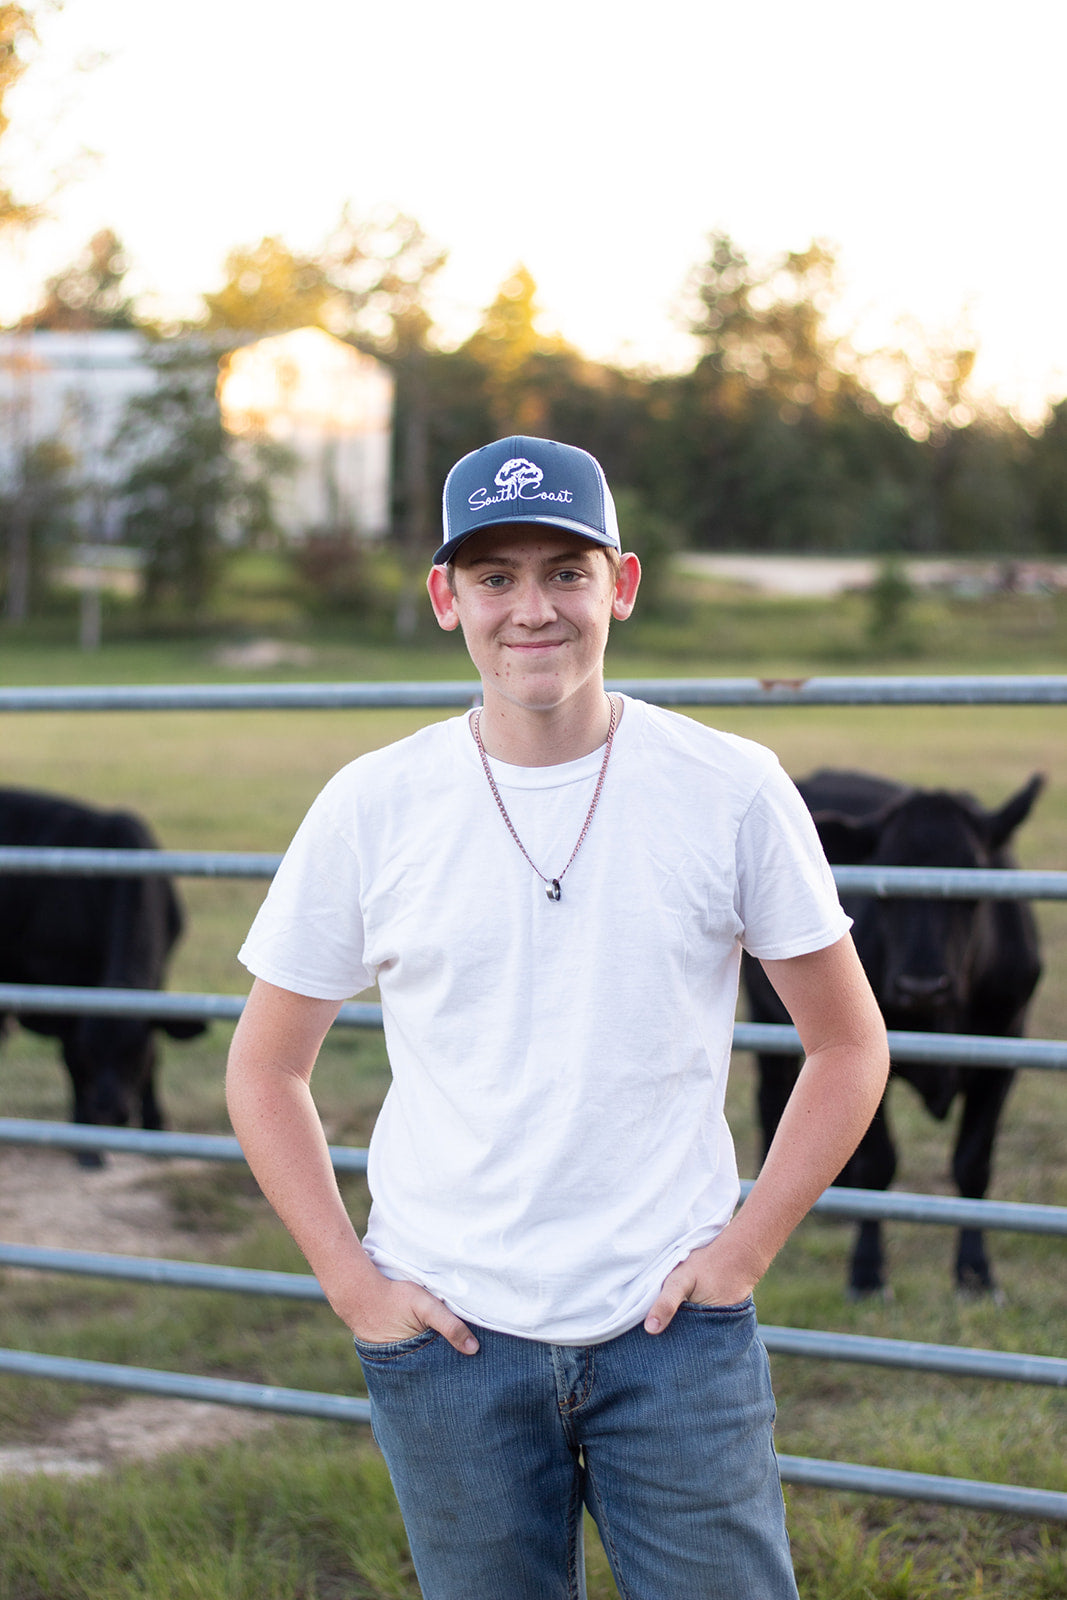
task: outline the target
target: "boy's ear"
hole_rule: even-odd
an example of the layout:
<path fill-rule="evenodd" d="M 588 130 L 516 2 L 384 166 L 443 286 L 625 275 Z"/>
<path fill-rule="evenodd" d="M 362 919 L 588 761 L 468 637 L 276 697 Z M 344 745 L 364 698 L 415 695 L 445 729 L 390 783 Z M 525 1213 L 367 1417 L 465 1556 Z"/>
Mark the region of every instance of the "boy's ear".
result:
<path fill-rule="evenodd" d="M 442 566 L 433 566 L 430 571 L 427 580 L 427 588 L 436 619 L 441 628 L 447 631 L 454 631 L 459 625 L 459 618 L 455 603 L 455 596 L 449 584 L 446 569 Z"/>
<path fill-rule="evenodd" d="M 641 576 L 640 560 L 634 552 L 623 555 L 618 576 L 616 580 L 612 605 L 612 616 L 618 620 L 624 620 L 629 617 L 634 607 Z"/>

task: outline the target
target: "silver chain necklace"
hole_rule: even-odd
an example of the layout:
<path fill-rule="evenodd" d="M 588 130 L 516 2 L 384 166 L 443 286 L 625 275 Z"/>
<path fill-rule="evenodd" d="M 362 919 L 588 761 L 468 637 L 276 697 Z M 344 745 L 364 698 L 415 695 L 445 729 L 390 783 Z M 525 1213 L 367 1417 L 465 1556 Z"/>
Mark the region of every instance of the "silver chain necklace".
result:
<path fill-rule="evenodd" d="M 609 694 L 610 719 L 604 754 L 592 800 L 580 833 L 570 857 L 557 877 L 548 878 L 535 864 L 524 847 L 510 818 L 492 773 L 480 734 L 481 709 L 476 710 L 471 720 L 472 731 L 490 789 L 509 832 L 525 859 L 546 887 L 548 901 L 557 902 L 561 899 L 561 880 L 573 862 L 587 835 L 601 795 L 618 721 L 618 713 L 614 697 Z"/>

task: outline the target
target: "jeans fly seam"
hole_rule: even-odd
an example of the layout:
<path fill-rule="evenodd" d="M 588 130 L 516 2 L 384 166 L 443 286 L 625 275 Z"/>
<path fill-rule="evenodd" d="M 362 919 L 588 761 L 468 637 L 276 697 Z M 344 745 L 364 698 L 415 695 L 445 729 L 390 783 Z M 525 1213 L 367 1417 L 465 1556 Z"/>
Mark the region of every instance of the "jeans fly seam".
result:
<path fill-rule="evenodd" d="M 565 1399 L 558 1402 L 562 1417 L 571 1417 L 588 1401 L 592 1389 L 595 1373 L 595 1347 L 585 1346 L 582 1352 L 583 1366 L 581 1375 L 574 1387 Z"/>

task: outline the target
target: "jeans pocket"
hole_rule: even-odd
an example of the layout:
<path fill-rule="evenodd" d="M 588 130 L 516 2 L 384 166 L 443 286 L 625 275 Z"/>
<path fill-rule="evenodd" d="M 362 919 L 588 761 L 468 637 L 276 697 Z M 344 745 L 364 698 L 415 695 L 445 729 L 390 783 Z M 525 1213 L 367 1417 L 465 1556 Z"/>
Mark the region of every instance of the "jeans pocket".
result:
<path fill-rule="evenodd" d="M 723 1305 L 684 1300 L 678 1309 L 688 1309 L 700 1315 L 715 1317 L 741 1316 L 747 1314 L 754 1309 L 754 1298 L 750 1295 L 740 1302 Z"/>
<path fill-rule="evenodd" d="M 402 1340 L 381 1343 L 367 1342 L 353 1335 L 353 1345 L 362 1363 L 392 1362 L 413 1354 L 427 1347 L 440 1336 L 435 1328 L 425 1328 L 418 1333 Z"/>

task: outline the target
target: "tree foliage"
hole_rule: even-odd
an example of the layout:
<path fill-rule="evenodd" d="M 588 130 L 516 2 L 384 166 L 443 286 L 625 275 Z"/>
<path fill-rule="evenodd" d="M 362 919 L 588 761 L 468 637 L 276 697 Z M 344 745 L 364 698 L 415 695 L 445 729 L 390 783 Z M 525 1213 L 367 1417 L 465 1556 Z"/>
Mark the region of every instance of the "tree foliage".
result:
<path fill-rule="evenodd" d="M 207 330 L 212 334 L 224 331 L 259 337 L 281 333 L 305 326 L 326 327 L 326 313 L 335 292 L 320 261 L 296 254 L 277 236 L 267 236 L 254 246 L 236 248 L 228 254 L 225 265 L 226 281 L 219 291 L 204 294 Z"/>
<path fill-rule="evenodd" d="M 19 451 L 9 481 L 0 486 L 0 588 L 3 594 L 3 613 L 8 623 L 21 624 L 38 606 L 46 593 L 53 566 L 69 548 L 74 534 L 74 507 L 76 496 L 70 454 L 57 440 L 45 439 L 29 444 Z"/>
<path fill-rule="evenodd" d="M 433 323 L 433 289 L 445 255 L 414 220 L 400 213 L 358 218 L 346 212 L 319 249 L 303 255 L 275 235 L 229 254 L 224 285 L 207 295 L 200 325 L 158 345 L 159 384 L 132 406 L 121 441 L 128 450 L 126 532 L 146 553 L 147 595 L 153 604 L 172 594 L 193 611 L 205 604 L 239 524 L 262 543 L 276 538 L 270 490 L 286 463 L 227 444 L 214 393 L 218 355 L 245 339 L 316 325 L 389 363 L 396 380 L 391 541 L 404 576 L 396 620 L 401 635 L 414 629 L 425 565 L 437 539 L 440 485 L 453 461 L 490 438 L 520 431 L 571 440 L 596 454 L 618 492 L 627 536 L 662 575 L 672 542 L 723 549 L 868 552 L 880 556 L 886 580 L 878 604 L 898 603 L 891 582 L 899 556 L 914 552 L 1012 556 L 1067 552 L 1067 400 L 1055 407 L 1045 428 L 1029 431 L 1007 412 L 975 398 L 971 381 L 977 346 L 965 327 L 939 341 L 908 324 L 893 347 L 860 355 L 841 324 L 834 250 L 822 240 L 758 265 L 726 234 L 713 234 L 688 284 L 686 307 L 698 354 L 689 370 L 672 374 L 625 371 L 592 360 L 541 325 L 536 281 L 522 264 L 506 277 L 471 337 L 456 349 L 445 348 Z M 136 322 L 124 288 L 125 258 L 115 234 L 103 231 L 74 265 L 50 280 L 33 326 L 119 328 Z M 363 582 L 349 548 L 344 583 L 353 595 Z M 323 547 L 308 554 L 320 564 L 338 554 Z"/>
<path fill-rule="evenodd" d="M 346 209 L 325 242 L 313 253 L 296 252 L 279 236 L 266 236 L 255 245 L 236 248 L 226 257 L 224 284 L 219 290 L 203 294 L 207 331 L 260 337 L 314 325 L 387 359 L 401 359 L 408 350 L 425 344 L 433 324 L 425 301 L 430 281 L 444 263 L 445 253 L 433 243 L 415 220 L 399 212 L 358 219 Z"/>
<path fill-rule="evenodd" d="M 150 609 L 173 597 L 189 614 L 200 614 L 209 597 L 221 563 L 227 513 L 241 486 L 224 430 L 216 390 L 219 351 L 212 343 L 184 341 L 159 348 L 156 358 L 156 387 L 130 401 L 116 447 L 129 460 L 122 487 L 125 502 L 124 535 L 127 542 L 141 549 L 144 557 L 144 599 Z"/>
<path fill-rule="evenodd" d="M 1053 409 L 1049 421 L 1040 435 L 1031 442 L 1026 460 L 1026 479 L 1032 495 L 1035 543 L 1041 551 L 1067 553 L 1067 399 L 1063 399 Z"/>
<path fill-rule="evenodd" d="M 837 297 L 837 267 L 832 247 L 818 240 L 803 251 L 790 252 L 761 271 L 755 269 L 727 234 L 712 234 L 707 257 L 692 273 L 687 291 L 692 304 L 690 329 L 701 347 L 701 364 L 713 375 L 724 403 L 744 406 L 754 392 L 769 397 L 785 420 L 796 421 L 806 407 L 827 415 L 847 380 L 840 358 L 841 340 L 827 328 L 827 316 Z"/>
<path fill-rule="evenodd" d="M 27 68 L 25 48 L 36 39 L 33 11 L 21 4 L 0 3 L 0 145 L 10 125 L 10 116 L 7 108 L 8 96 Z M 37 207 L 20 200 L 6 181 L 0 166 L 0 229 L 32 223 L 39 214 Z"/>
<path fill-rule="evenodd" d="M 125 291 L 125 280 L 129 264 L 123 244 L 115 232 L 108 227 L 96 231 L 76 261 L 46 281 L 45 293 L 40 306 L 23 320 L 23 327 L 54 331 L 129 330 L 138 326 L 132 299 Z"/>

